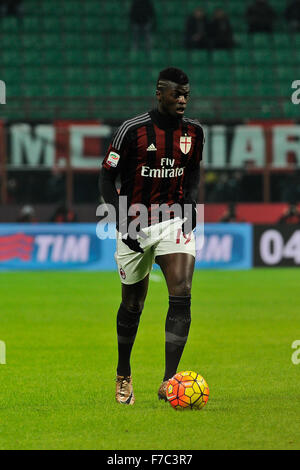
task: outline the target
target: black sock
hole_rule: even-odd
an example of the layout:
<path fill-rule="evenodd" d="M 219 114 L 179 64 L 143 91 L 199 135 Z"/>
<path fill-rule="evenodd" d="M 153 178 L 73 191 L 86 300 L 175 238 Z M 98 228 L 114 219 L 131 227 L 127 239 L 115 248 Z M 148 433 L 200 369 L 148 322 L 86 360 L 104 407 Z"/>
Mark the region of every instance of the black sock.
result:
<path fill-rule="evenodd" d="M 139 323 L 141 312 L 134 309 L 129 310 L 121 303 L 118 311 L 117 318 L 117 326 L 118 348 L 118 358 L 117 373 L 118 375 L 127 376 L 131 375 L 130 361 L 131 351 L 133 346 Z"/>
<path fill-rule="evenodd" d="M 166 366 L 165 370 L 164 381 L 169 379 L 177 372 L 177 368 L 186 343 L 189 331 L 191 320 L 191 295 L 187 296 L 169 296 L 169 308 L 165 325 L 165 356 Z"/>

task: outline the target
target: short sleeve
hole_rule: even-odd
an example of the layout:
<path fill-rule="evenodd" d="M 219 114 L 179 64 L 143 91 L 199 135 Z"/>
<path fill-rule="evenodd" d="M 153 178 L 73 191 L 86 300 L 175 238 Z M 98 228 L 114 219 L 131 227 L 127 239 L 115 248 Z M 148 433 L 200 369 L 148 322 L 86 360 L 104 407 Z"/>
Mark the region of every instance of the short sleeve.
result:
<path fill-rule="evenodd" d="M 118 128 L 114 135 L 112 140 L 110 144 L 105 157 L 102 163 L 102 165 L 105 169 L 113 172 L 118 173 L 121 166 L 124 162 L 128 153 L 128 149 L 129 145 L 127 135 L 124 135 L 121 142 L 116 141 L 116 136 L 117 136 L 120 128 Z"/>

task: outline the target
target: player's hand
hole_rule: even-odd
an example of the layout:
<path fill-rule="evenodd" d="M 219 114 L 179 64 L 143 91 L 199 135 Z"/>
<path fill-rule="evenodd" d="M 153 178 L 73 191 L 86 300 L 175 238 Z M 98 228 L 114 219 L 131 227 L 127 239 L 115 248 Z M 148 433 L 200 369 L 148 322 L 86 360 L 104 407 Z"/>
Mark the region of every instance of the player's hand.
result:
<path fill-rule="evenodd" d="M 141 253 L 144 253 L 144 251 L 140 245 L 139 241 L 130 237 L 129 234 L 127 234 L 122 237 L 122 242 L 125 244 L 133 251 Z"/>
<path fill-rule="evenodd" d="M 195 228 L 197 224 L 197 206 L 196 201 L 189 199 L 185 199 L 183 202 L 183 215 L 186 219 L 186 220 L 182 225 L 182 231 L 184 235 L 186 235 L 195 229 Z"/>

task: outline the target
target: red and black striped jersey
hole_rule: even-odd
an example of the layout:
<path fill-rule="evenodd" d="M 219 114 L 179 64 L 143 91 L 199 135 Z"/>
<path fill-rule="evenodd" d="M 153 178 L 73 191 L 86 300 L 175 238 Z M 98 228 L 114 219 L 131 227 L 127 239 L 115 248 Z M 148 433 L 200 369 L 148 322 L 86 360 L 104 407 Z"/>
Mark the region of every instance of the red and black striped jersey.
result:
<path fill-rule="evenodd" d="M 204 132 L 199 122 L 185 117 L 181 119 L 167 118 L 156 110 L 148 112 L 125 121 L 117 130 L 114 135 L 103 163 L 104 168 L 120 176 L 121 184 L 120 195 L 127 196 L 128 206 L 142 203 L 149 209 L 151 205 L 164 204 L 170 205 L 182 202 L 185 175 L 199 167 L 204 143 Z"/>

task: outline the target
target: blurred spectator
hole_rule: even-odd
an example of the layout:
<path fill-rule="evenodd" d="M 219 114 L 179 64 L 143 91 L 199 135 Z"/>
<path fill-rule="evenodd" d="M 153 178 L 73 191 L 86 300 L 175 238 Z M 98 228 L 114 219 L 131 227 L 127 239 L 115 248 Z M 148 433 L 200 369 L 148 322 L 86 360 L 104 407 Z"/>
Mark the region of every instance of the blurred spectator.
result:
<path fill-rule="evenodd" d="M 243 174 L 241 171 L 234 171 L 234 172 L 230 174 L 227 183 L 227 190 L 229 201 L 236 202 L 240 201 L 241 197 L 242 184 Z"/>
<path fill-rule="evenodd" d="M 285 12 L 285 16 L 288 23 L 288 25 L 292 31 L 296 32 L 300 32 L 300 0 L 292 0 L 287 6 Z"/>
<path fill-rule="evenodd" d="M 206 187 L 207 191 L 206 202 L 237 202 L 241 200 L 242 196 L 243 176 L 242 172 L 236 171 L 232 173 L 220 172 L 218 175 L 214 173 L 213 178 L 208 173 L 209 179 L 206 175 Z"/>
<path fill-rule="evenodd" d="M 246 12 L 246 16 L 248 25 L 248 33 L 265 32 L 273 32 L 273 22 L 276 16 L 275 12 L 267 0 L 255 0 L 248 8 Z"/>
<path fill-rule="evenodd" d="M 300 224 L 300 212 L 297 208 L 297 205 L 295 204 L 290 204 L 289 208 L 285 211 L 278 221 L 279 224 L 284 224 L 282 223 L 291 224 Z"/>
<path fill-rule="evenodd" d="M 235 43 L 233 37 L 233 33 L 229 18 L 226 12 L 221 8 L 217 8 L 214 12 L 212 20 L 210 25 L 211 35 L 211 44 L 214 49 L 228 49 L 234 47 Z"/>
<path fill-rule="evenodd" d="M 131 5 L 130 12 L 130 20 L 132 31 L 132 49 L 136 50 L 140 47 L 143 41 L 146 50 L 150 52 L 152 45 L 152 32 L 155 26 L 156 19 L 155 14 L 155 10 L 151 0 L 133 0 Z"/>
<path fill-rule="evenodd" d="M 36 223 L 37 221 L 35 214 L 35 211 L 33 207 L 29 205 L 26 205 L 21 208 L 19 216 L 17 220 L 17 222 L 22 223 Z"/>
<path fill-rule="evenodd" d="M 46 183 L 46 188 L 45 194 L 46 192 L 46 198 L 47 202 L 55 202 L 60 201 L 64 199 L 66 189 L 65 176 L 63 173 L 58 173 L 60 172 L 53 171 Z"/>
<path fill-rule="evenodd" d="M 228 204 L 228 208 L 224 215 L 223 215 L 219 221 L 220 222 L 224 223 L 239 222 L 243 222 L 243 220 L 239 219 L 236 214 L 236 208 L 235 203 L 232 202 Z"/>
<path fill-rule="evenodd" d="M 279 196 L 280 194 L 279 200 L 283 202 L 287 202 L 291 204 L 295 204 L 300 198 L 300 176 L 299 171 L 295 164 L 294 166 L 290 165 L 290 171 L 283 175 L 281 175 L 279 187 Z"/>
<path fill-rule="evenodd" d="M 12 177 L 8 179 L 7 184 L 7 202 L 10 203 L 16 203 L 17 199 L 18 185 L 16 178 Z"/>
<path fill-rule="evenodd" d="M 72 209 L 68 209 L 66 205 L 62 204 L 62 205 L 58 207 L 53 215 L 50 220 L 50 222 L 59 223 L 66 223 L 77 222 L 77 217 L 73 210 Z"/>
<path fill-rule="evenodd" d="M 0 17 L 9 16 L 15 16 L 18 20 L 18 21 L 21 26 L 22 21 L 23 11 L 22 0 L 0 0 Z"/>
<path fill-rule="evenodd" d="M 210 47 L 209 24 L 207 17 L 204 11 L 201 7 L 197 7 L 188 17 L 186 22 L 185 31 L 185 47 L 189 49 L 204 49 Z"/>

